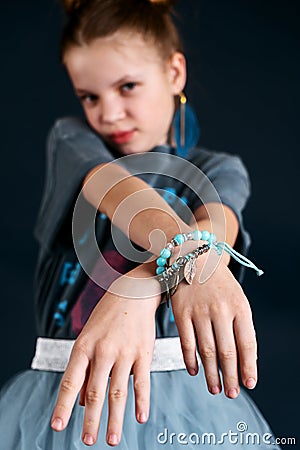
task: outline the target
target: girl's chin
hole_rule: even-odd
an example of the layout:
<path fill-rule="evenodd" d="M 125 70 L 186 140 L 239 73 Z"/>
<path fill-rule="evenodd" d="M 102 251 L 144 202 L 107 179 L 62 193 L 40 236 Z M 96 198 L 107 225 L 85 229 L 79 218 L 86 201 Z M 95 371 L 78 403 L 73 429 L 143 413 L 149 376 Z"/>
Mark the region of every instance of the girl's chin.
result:
<path fill-rule="evenodd" d="M 151 148 L 147 148 L 146 146 L 130 145 L 131 144 L 123 145 L 117 145 L 113 143 L 110 143 L 111 146 L 120 153 L 124 155 L 129 155 L 134 154 L 145 153 L 151 150 Z"/>
<path fill-rule="evenodd" d="M 105 143 L 112 149 L 123 155 L 127 155 L 145 153 L 150 151 L 155 147 L 161 144 L 149 143 L 148 143 L 136 142 L 118 143 L 113 141 L 109 139 L 106 139 L 96 130 L 98 134 L 102 137 Z"/>
<path fill-rule="evenodd" d="M 151 150 L 152 149 L 144 149 L 126 148 L 120 148 L 116 150 L 120 151 L 118 152 L 124 155 L 129 155 L 136 154 L 145 153 Z"/>

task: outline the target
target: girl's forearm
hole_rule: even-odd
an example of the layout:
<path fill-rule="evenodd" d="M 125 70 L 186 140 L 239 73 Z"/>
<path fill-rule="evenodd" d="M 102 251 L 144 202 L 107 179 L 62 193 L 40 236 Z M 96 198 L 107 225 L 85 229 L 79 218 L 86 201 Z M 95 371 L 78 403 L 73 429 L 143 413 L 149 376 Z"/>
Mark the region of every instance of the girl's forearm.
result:
<path fill-rule="evenodd" d="M 238 220 L 234 212 L 228 207 L 220 203 L 209 203 L 201 206 L 195 211 L 194 216 L 198 229 L 203 230 L 207 230 L 214 233 L 217 237 L 217 241 L 226 241 L 229 245 L 234 246 L 238 234 L 239 228 Z M 230 257 L 228 253 L 224 252 L 222 254 L 222 262 L 228 265 L 230 261 Z"/>
<path fill-rule="evenodd" d="M 155 274 L 156 265 L 155 261 L 148 261 L 139 265 L 130 271 L 115 280 L 112 284 L 109 289 L 110 292 L 124 299 L 125 298 L 142 301 L 143 300 L 152 300 L 154 309 L 155 309 L 161 304 L 161 287 Z"/>
<path fill-rule="evenodd" d="M 184 222 L 158 193 L 146 183 L 137 177 L 133 176 L 123 168 L 115 164 L 103 164 L 93 169 L 87 176 L 84 181 L 83 194 L 88 201 L 101 212 L 107 215 L 111 222 L 122 230 L 135 243 L 157 255 L 166 243 L 177 233 L 190 231 L 191 227 Z"/>
<path fill-rule="evenodd" d="M 93 169 L 84 180 L 83 192 L 86 199 L 101 212 L 107 215 L 111 222 L 118 227 L 134 242 L 157 256 L 168 240 L 168 243 L 177 233 L 188 232 L 195 228 L 207 230 L 216 234 L 218 242 L 226 240 L 230 245 L 234 245 L 238 232 L 238 220 L 230 208 L 222 204 L 212 203 L 200 206 L 195 212 L 192 224 L 186 224 L 156 191 L 146 183 L 137 177 L 133 176 L 123 168 L 115 164 L 103 164 Z M 230 259 L 228 255 L 223 256 L 224 261 L 227 265 Z"/>

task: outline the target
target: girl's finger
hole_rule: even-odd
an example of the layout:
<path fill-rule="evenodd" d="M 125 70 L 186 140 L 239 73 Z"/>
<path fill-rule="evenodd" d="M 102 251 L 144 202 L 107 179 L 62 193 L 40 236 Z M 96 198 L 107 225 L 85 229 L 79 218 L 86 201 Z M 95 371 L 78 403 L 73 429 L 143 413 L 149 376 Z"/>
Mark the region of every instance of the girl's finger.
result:
<path fill-rule="evenodd" d="M 222 371 L 225 395 L 230 398 L 236 398 L 240 392 L 239 384 L 237 362 L 237 353 L 233 330 L 233 326 L 232 319 L 230 319 L 224 315 L 220 315 L 213 323 L 213 327 L 214 329 L 218 355 Z"/>
<path fill-rule="evenodd" d="M 97 440 L 101 415 L 105 398 L 111 364 L 105 363 L 99 358 L 94 358 L 91 363 L 89 379 L 86 387 L 84 403 L 85 403 L 85 409 L 82 433 L 82 440 L 87 445 L 93 445 Z"/>
<path fill-rule="evenodd" d="M 235 318 L 234 323 L 234 329 L 239 356 L 240 370 L 242 381 L 245 386 L 250 389 L 254 388 L 257 382 L 257 345 L 254 326 L 252 320 L 250 308 L 249 307 L 249 311 L 245 315 L 241 315 Z"/>
<path fill-rule="evenodd" d="M 107 431 L 107 443 L 113 446 L 118 445 L 121 439 L 122 429 L 126 404 L 128 389 L 128 385 L 130 373 L 133 364 L 123 360 L 115 364 L 112 370 L 110 383 L 108 397 L 108 403 L 109 409 Z"/>
<path fill-rule="evenodd" d="M 197 336 L 198 346 L 200 357 L 204 368 L 208 389 L 211 394 L 216 394 L 220 393 L 222 389 L 218 367 L 218 359 L 216 345 L 212 326 L 211 321 L 207 318 L 203 318 L 200 320 L 194 321 L 194 324 Z"/>
<path fill-rule="evenodd" d="M 151 360 L 140 360 L 135 363 L 133 368 L 134 382 L 135 404 L 136 418 L 139 423 L 144 423 L 148 420 L 150 404 L 150 372 Z"/>
<path fill-rule="evenodd" d="M 196 340 L 195 331 L 191 319 L 184 320 L 183 317 L 177 318 L 175 314 L 175 319 L 179 334 L 184 361 L 187 369 L 190 375 L 196 375 L 198 372 L 198 363 L 196 355 Z"/>
<path fill-rule="evenodd" d="M 87 368 L 89 363 L 86 353 L 83 351 L 75 344 L 66 370 L 61 381 L 57 401 L 52 415 L 51 424 L 52 428 L 56 431 L 62 431 L 67 425 L 78 394 L 84 382 Z"/>

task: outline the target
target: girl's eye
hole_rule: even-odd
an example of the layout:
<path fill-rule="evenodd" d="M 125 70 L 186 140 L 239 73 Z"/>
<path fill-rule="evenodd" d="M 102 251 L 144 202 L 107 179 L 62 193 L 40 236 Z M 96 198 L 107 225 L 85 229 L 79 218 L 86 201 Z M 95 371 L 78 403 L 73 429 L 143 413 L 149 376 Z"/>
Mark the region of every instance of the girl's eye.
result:
<path fill-rule="evenodd" d="M 79 97 L 79 98 L 82 103 L 92 104 L 97 100 L 97 96 L 95 95 L 90 94 L 86 94 Z"/>
<path fill-rule="evenodd" d="M 121 87 L 121 91 L 125 92 L 129 92 L 133 90 L 137 85 L 137 83 L 135 82 L 130 82 L 123 84 Z"/>

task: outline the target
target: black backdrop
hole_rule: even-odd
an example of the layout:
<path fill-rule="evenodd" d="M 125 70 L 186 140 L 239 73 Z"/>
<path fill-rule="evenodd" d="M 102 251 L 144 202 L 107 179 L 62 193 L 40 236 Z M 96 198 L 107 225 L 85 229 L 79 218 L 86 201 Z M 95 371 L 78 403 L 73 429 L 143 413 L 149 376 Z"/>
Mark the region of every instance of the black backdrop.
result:
<path fill-rule="evenodd" d="M 299 295 L 297 291 L 299 241 L 298 186 L 299 174 L 298 135 L 299 75 L 300 77 L 298 10 L 294 1 L 254 0 L 250 1 L 196 0 L 179 0 L 177 22 L 184 38 L 189 69 L 188 96 L 198 115 L 201 127 L 201 144 L 210 148 L 240 154 L 251 173 L 253 193 L 245 215 L 246 225 L 252 235 L 253 242 L 250 254 L 265 271 L 263 278 L 257 278 L 254 273 L 247 273 L 244 288 L 252 304 L 259 342 L 259 361 L 260 383 L 251 394 L 271 423 L 277 436 L 299 436 L 297 415 L 298 393 Z M 0 383 L 4 383 L 13 373 L 28 367 L 34 348 L 34 326 L 32 292 L 32 281 L 37 250 L 32 231 L 43 188 L 45 139 L 50 126 L 57 117 L 69 114 L 81 114 L 79 106 L 73 96 L 70 85 L 58 61 L 59 36 L 62 22 L 62 15 L 57 0 L 29 1 L 1 2 L 1 158 L 2 162 L 1 255 L 1 360 Z"/>

